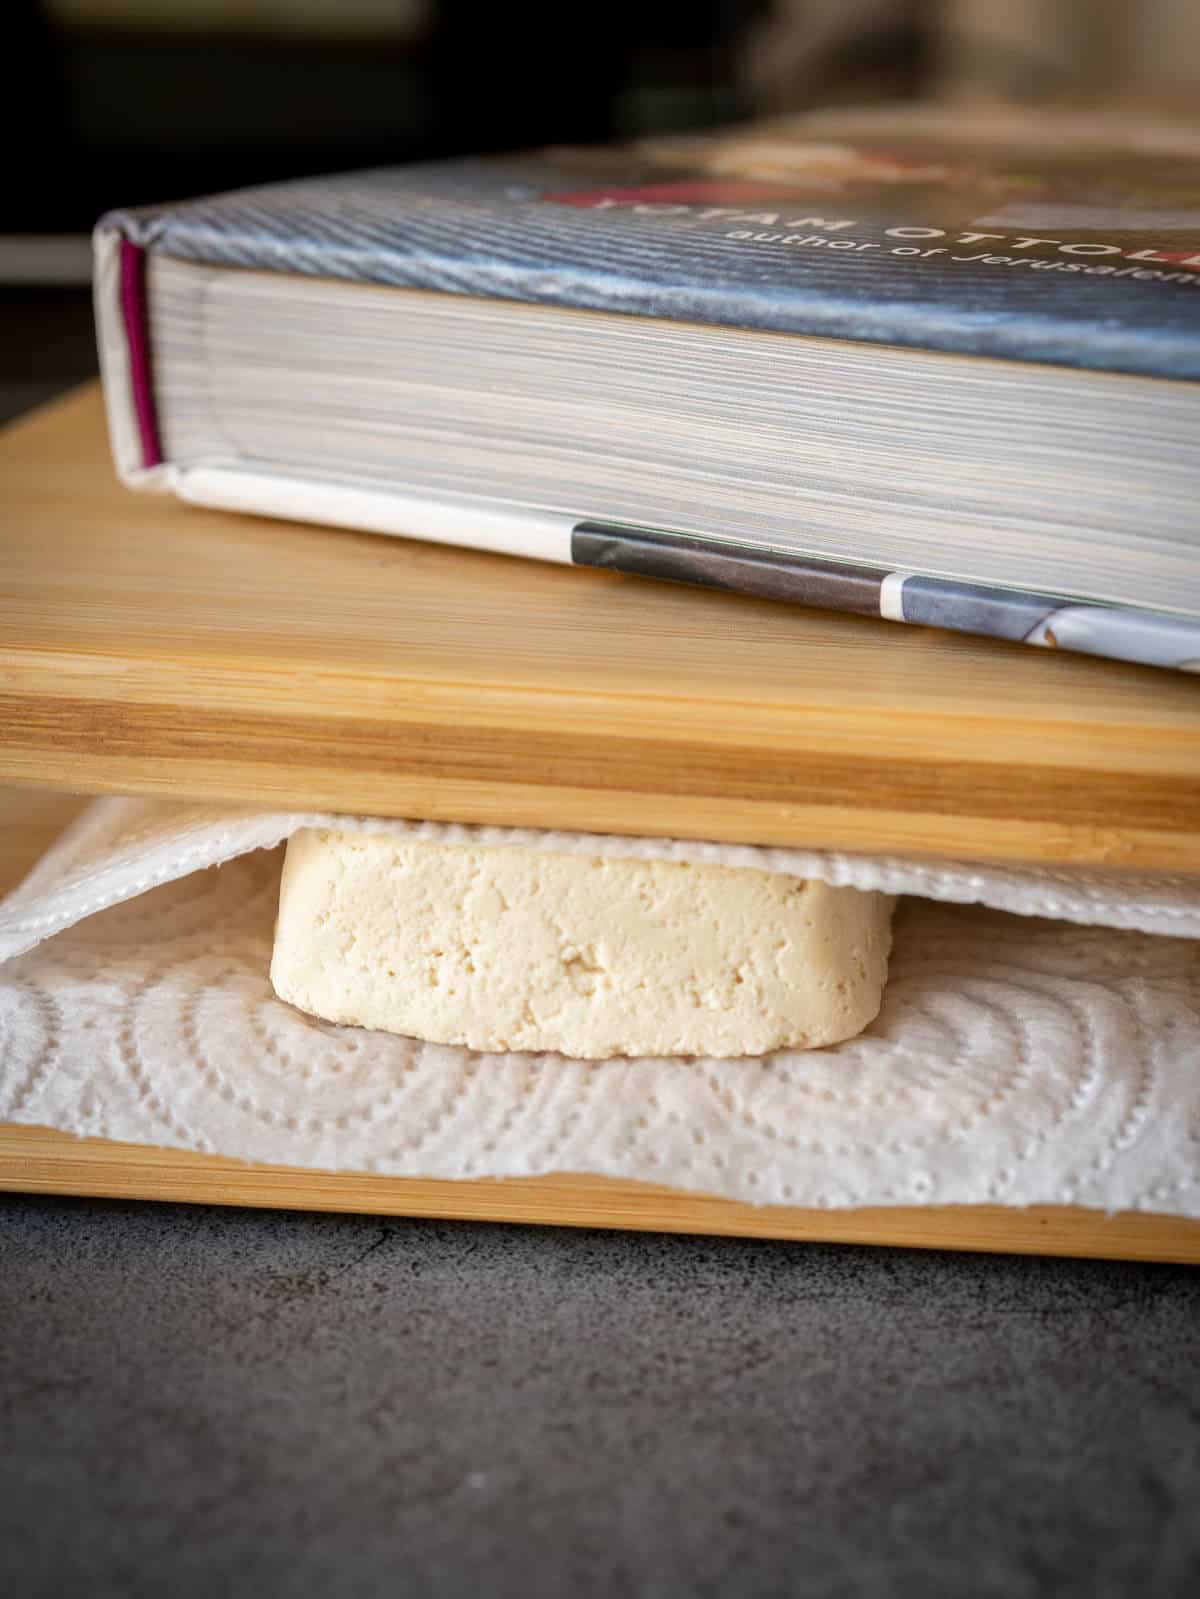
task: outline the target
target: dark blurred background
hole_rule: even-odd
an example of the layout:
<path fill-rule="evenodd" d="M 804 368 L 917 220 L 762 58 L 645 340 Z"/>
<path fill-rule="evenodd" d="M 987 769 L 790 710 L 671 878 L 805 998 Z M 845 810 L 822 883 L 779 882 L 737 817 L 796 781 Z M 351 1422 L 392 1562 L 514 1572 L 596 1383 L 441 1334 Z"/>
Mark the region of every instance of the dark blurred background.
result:
<path fill-rule="evenodd" d="M 657 129 L 700 126 L 746 115 L 749 108 L 735 66 L 748 26 L 768 8 L 764 0 L 608 0 L 600 6 L 494 0 L 7 0 L 0 26 L 8 36 L 5 149 L 21 156 L 8 162 L 0 236 L 0 415 L 12 415 L 94 370 L 88 279 L 90 226 L 110 206 L 165 200 L 291 176 L 555 141 L 592 141 Z"/>
<path fill-rule="evenodd" d="M 608 0 L 599 6 L 494 0 L 7 0 L 0 25 L 8 35 L 5 149 L 23 156 L 9 161 L 0 233 L 0 414 L 9 416 L 93 371 L 87 234 L 98 215 L 111 206 L 171 199 L 284 177 L 555 141 L 591 141 L 655 129 L 700 126 L 747 114 L 735 64 L 748 25 L 767 8 L 764 0 Z"/>
<path fill-rule="evenodd" d="M 0 222 L 0 416 L 12 414 L 93 371 L 88 280 L 90 227 L 107 207 L 179 198 L 289 176 L 553 142 L 586 142 L 707 126 L 764 113 L 918 98 L 1109 104 L 1132 99 L 1171 109 L 1200 99 L 1200 0 L 606 0 L 600 4 L 507 0 L 7 0 L 0 13 L 4 53 L 5 190 Z"/>

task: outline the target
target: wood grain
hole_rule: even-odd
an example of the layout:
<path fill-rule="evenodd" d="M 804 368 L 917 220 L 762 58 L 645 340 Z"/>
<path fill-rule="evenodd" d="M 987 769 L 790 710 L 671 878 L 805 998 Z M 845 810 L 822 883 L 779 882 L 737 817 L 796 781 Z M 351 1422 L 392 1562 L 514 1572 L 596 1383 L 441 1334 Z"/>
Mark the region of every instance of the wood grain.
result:
<path fill-rule="evenodd" d="M 0 896 L 8 894 L 89 802 L 86 797 L 67 793 L 0 786 Z"/>
<path fill-rule="evenodd" d="M 41 1127 L 0 1126 L 0 1190 L 165 1201 L 362 1213 L 897 1246 L 1195 1263 L 1200 1260 L 1200 1222 L 1160 1215 L 1126 1213 L 1110 1217 L 1076 1208 L 971 1206 L 873 1208 L 841 1211 L 755 1206 L 654 1185 L 570 1174 L 507 1180 L 406 1179 L 250 1165 L 214 1156 L 77 1138 Z"/>
<path fill-rule="evenodd" d="M 383 814 L 988 858 L 1200 869 L 1200 685 L 1188 677 L 729 596 L 435 546 L 211 512 L 121 489 L 110 470 L 98 394 L 90 389 L 32 416 L 0 439 L 5 510 L 0 568 L 0 778 L 32 785 L 179 795 Z"/>

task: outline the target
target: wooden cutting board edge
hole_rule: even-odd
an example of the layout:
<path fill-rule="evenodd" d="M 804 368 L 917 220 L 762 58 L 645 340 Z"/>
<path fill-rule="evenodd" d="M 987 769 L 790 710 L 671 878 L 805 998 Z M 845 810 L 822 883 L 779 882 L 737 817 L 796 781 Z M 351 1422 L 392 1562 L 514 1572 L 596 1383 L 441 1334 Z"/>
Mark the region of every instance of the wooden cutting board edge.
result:
<path fill-rule="evenodd" d="M 1200 1262 L 1200 1220 L 1131 1211 L 1110 1216 L 1078 1207 L 929 1206 L 823 1210 L 755 1205 L 654 1185 L 572 1173 L 490 1180 L 404 1178 L 249 1164 L 219 1156 L 82 1138 L 43 1127 L 0 1124 L 0 1192 L 357 1213 L 408 1217 L 744 1237 L 763 1239 L 1195 1264 Z"/>

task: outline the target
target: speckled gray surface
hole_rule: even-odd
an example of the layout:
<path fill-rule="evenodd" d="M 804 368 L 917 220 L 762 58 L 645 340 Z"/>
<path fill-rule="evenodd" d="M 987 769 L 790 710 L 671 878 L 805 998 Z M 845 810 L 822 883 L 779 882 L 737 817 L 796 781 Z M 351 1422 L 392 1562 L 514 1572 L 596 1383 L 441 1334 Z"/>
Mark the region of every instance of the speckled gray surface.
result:
<path fill-rule="evenodd" d="M 267 1595 L 725 1596 L 1154 1596 L 1191 1594 L 1200 1575 L 1200 1275 L 1183 1269 L 20 1198 L 0 1206 L 0 1559 L 20 1596 Z"/>

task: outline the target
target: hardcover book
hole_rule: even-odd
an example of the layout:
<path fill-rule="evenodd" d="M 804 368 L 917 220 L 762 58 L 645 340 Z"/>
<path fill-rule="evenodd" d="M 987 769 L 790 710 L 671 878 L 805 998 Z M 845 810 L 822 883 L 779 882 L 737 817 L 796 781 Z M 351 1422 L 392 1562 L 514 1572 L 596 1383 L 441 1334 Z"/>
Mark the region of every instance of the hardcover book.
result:
<path fill-rule="evenodd" d="M 933 137 L 918 119 L 834 136 L 827 123 L 746 127 L 625 147 L 558 150 L 330 176 L 105 216 L 96 231 L 98 332 L 114 455 L 123 479 L 202 503 L 663 577 L 1168 666 L 1200 666 L 1200 139 L 1178 134 L 1129 142 L 971 127 Z"/>

